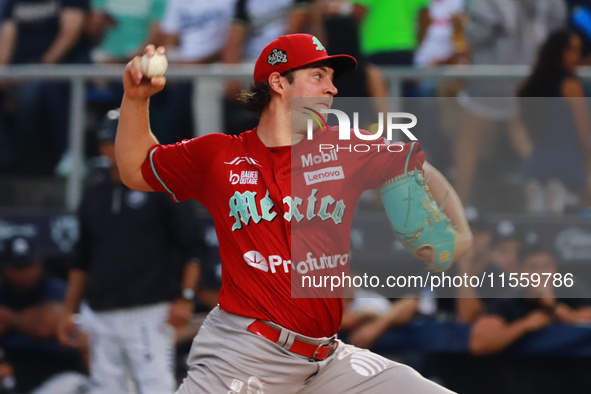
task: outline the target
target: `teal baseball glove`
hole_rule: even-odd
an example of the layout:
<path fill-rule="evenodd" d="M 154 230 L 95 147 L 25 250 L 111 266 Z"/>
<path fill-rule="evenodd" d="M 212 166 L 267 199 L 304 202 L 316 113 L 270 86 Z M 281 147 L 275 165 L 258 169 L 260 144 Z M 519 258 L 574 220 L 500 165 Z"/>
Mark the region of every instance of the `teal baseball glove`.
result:
<path fill-rule="evenodd" d="M 388 181 L 378 188 L 388 217 L 396 238 L 404 245 L 405 249 L 414 254 L 423 247 L 432 248 L 433 254 L 432 262 L 428 262 L 428 268 L 437 271 L 447 270 L 451 266 L 453 257 L 456 238 L 456 232 L 450 220 L 440 207 L 436 203 L 424 179 L 422 172 L 416 169 L 407 171 L 410 152 L 403 174 Z"/>

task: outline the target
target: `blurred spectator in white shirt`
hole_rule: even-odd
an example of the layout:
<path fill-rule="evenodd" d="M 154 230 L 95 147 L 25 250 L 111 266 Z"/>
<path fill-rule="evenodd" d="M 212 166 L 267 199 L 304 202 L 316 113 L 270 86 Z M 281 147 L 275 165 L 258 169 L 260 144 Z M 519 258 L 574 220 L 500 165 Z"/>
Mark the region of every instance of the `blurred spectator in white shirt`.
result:
<path fill-rule="evenodd" d="M 219 0 L 210 2 L 201 0 L 169 0 L 166 6 L 164 17 L 161 24 L 161 28 L 164 35 L 164 44 L 167 48 L 169 59 L 175 60 L 169 51 L 170 47 L 178 46 L 177 60 L 184 63 L 210 63 L 221 59 L 221 52 L 225 44 L 234 12 L 236 0 Z"/>

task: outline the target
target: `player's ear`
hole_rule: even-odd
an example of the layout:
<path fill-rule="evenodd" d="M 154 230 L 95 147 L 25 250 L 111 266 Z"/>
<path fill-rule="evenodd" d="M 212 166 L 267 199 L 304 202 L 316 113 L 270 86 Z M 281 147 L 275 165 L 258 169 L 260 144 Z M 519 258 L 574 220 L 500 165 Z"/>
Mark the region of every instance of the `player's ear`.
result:
<path fill-rule="evenodd" d="M 277 72 L 273 72 L 269 77 L 268 82 L 272 90 L 281 95 L 283 94 L 283 91 L 285 87 L 285 79 Z"/>

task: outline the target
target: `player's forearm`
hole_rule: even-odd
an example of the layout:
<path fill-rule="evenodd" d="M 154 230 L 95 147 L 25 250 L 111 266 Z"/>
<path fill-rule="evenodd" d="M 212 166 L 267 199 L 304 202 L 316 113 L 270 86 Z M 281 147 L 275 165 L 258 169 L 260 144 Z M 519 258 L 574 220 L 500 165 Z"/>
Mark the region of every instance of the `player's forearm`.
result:
<path fill-rule="evenodd" d="M 458 231 L 467 234 L 471 234 L 470 229 L 465 216 L 463 206 L 457 194 L 453 188 L 441 173 L 427 162 L 425 162 L 424 167 L 425 178 L 436 202 L 440 205 L 445 201 L 445 205 L 443 206 L 443 210 L 450 219 Z"/>
<path fill-rule="evenodd" d="M 84 22 L 84 13 L 82 10 L 74 9 L 65 9 L 60 21 L 60 29 L 57 36 L 51 45 L 42 57 L 42 62 L 48 64 L 58 63 L 74 46 L 78 41 L 82 33 Z"/>
<path fill-rule="evenodd" d="M 147 157 L 148 151 L 152 146 L 158 143 L 150 128 L 149 119 L 149 100 L 133 100 L 124 95 L 122 102 L 115 144 L 115 151 L 117 163 L 123 183 L 129 187 L 136 190 L 149 191 L 141 173 L 141 168 Z"/>
<path fill-rule="evenodd" d="M 463 206 L 457 194 L 453 188 L 441 173 L 427 162 L 424 163 L 424 174 L 434 199 L 438 205 L 444 204 L 443 209 L 446 215 L 449 217 L 457 232 L 457 237 L 454 255 L 454 259 L 461 257 L 468 251 L 472 243 L 472 235 L 465 215 Z"/>
<path fill-rule="evenodd" d="M 68 288 L 66 296 L 65 305 L 65 313 L 72 314 L 78 311 L 82 297 L 84 293 L 87 275 L 86 272 L 78 269 L 70 269 L 68 276 Z"/>

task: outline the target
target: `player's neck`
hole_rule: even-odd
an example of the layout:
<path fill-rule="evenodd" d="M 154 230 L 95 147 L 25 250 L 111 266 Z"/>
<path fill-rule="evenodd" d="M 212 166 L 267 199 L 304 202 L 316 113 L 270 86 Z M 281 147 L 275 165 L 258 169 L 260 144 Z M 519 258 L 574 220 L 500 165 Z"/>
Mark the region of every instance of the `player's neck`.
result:
<path fill-rule="evenodd" d="M 278 111 L 274 108 L 267 108 L 262 114 L 257 129 L 257 134 L 265 146 L 270 147 L 287 146 L 292 144 L 291 133 L 291 121 L 289 112 L 282 111 Z"/>

